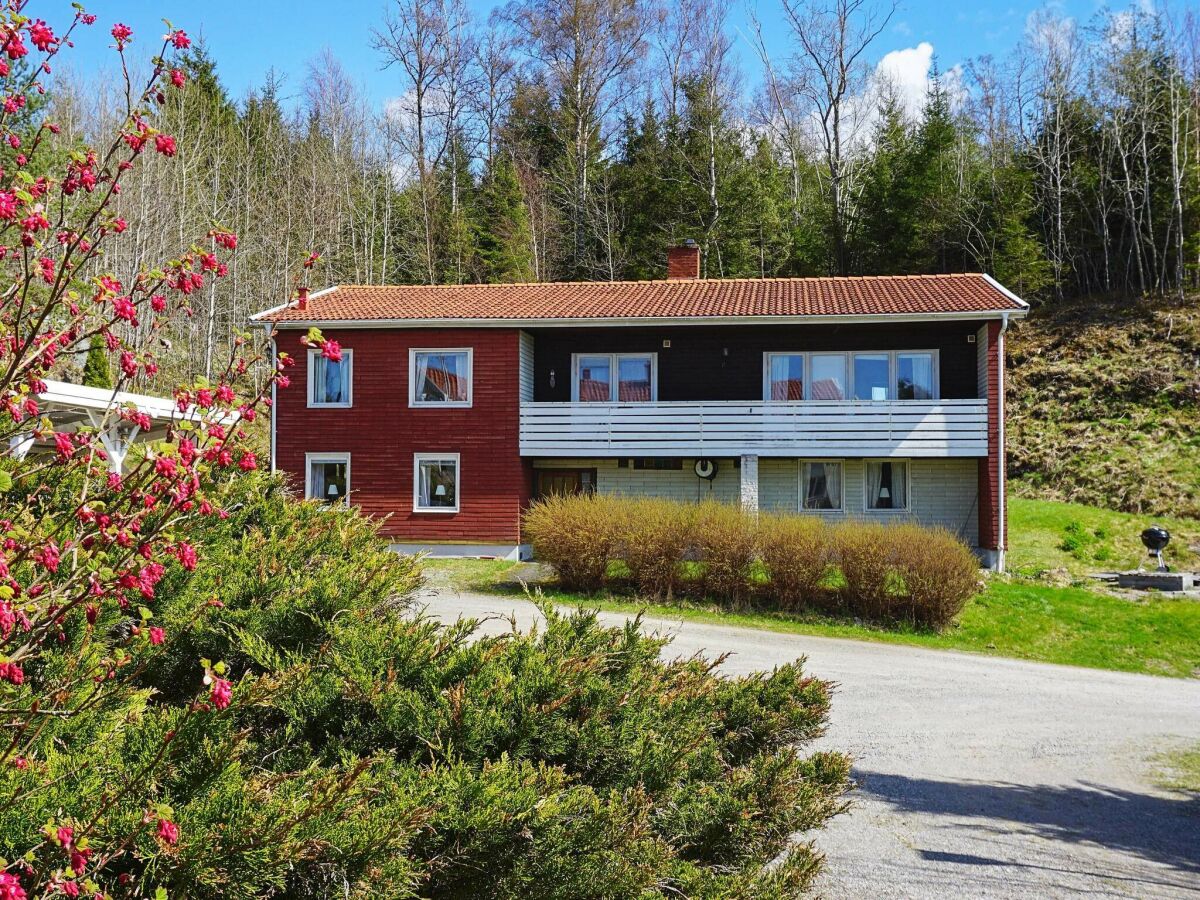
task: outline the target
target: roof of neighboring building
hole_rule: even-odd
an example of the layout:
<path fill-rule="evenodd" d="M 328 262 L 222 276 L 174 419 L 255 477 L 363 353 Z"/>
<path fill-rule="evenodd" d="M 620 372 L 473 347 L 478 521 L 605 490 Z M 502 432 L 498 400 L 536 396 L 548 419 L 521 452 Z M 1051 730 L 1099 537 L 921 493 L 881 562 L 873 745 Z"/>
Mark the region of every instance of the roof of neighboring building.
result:
<path fill-rule="evenodd" d="M 311 295 L 303 309 L 295 302 L 258 314 L 254 319 L 284 324 L 359 323 L 369 325 L 446 322 L 495 325 L 543 322 L 547 324 L 621 320 L 724 320 L 747 317 L 770 320 L 851 317 L 995 316 L 1006 313 L 1023 313 L 1028 305 L 983 273 L 936 275 L 808 278 L 718 279 L 429 286 L 390 285 L 386 286 L 341 285 Z"/>

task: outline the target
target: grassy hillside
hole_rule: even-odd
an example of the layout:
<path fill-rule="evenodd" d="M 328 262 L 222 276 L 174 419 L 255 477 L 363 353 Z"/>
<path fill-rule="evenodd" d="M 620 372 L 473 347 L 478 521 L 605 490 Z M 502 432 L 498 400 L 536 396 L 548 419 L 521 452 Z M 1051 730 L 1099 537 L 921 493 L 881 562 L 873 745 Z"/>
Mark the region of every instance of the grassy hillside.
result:
<path fill-rule="evenodd" d="M 1009 461 L 1013 493 L 1133 512 L 1200 519 L 1200 300 L 1184 303 L 1157 301 L 1088 302 L 1047 306 L 1013 328 L 1009 342 Z"/>

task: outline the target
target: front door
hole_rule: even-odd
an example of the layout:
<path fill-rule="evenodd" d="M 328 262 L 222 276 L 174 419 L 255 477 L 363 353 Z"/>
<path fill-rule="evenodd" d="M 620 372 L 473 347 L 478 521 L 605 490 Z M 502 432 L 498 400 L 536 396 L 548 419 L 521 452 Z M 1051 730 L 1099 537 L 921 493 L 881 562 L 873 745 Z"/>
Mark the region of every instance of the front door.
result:
<path fill-rule="evenodd" d="M 571 495 L 583 493 L 593 493 L 595 486 L 595 469 L 542 469 L 538 471 L 537 493 L 538 497 Z"/>

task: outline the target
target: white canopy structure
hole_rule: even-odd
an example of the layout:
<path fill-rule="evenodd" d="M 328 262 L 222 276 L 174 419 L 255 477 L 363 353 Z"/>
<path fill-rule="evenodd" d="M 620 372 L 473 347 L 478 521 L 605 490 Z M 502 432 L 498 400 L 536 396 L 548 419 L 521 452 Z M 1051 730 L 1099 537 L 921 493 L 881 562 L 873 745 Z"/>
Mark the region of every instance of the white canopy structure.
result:
<path fill-rule="evenodd" d="M 172 398 L 117 391 L 51 380 L 46 380 L 46 390 L 37 395 L 41 415 L 50 419 L 57 431 L 70 432 L 82 427 L 94 427 L 108 456 L 109 467 L 113 472 L 121 473 L 130 448 L 136 440 L 151 441 L 164 439 L 172 422 L 197 416 L 193 409 L 181 414 Z M 21 460 L 33 449 L 53 449 L 52 442 L 38 441 L 33 434 L 19 434 L 10 439 L 10 455 Z M 131 407 L 148 416 L 152 424 L 148 431 L 120 418 L 120 410 Z"/>

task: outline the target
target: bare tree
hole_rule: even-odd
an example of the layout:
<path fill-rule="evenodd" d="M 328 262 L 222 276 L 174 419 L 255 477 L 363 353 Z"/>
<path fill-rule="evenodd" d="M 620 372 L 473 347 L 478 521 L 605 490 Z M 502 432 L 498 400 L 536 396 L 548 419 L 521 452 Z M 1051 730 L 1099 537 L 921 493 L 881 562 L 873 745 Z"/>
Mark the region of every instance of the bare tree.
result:
<path fill-rule="evenodd" d="M 845 275 L 848 270 L 847 237 L 850 199 L 847 189 L 853 143 L 864 109 L 859 96 L 865 91 L 870 71 L 865 55 L 871 44 L 886 26 L 896 9 L 895 0 L 879 8 L 870 4 L 872 0 L 831 0 L 826 6 L 804 3 L 799 0 L 783 0 L 783 6 L 797 50 L 792 61 L 794 76 L 791 83 L 802 91 L 811 105 L 827 173 L 835 272 Z"/>

